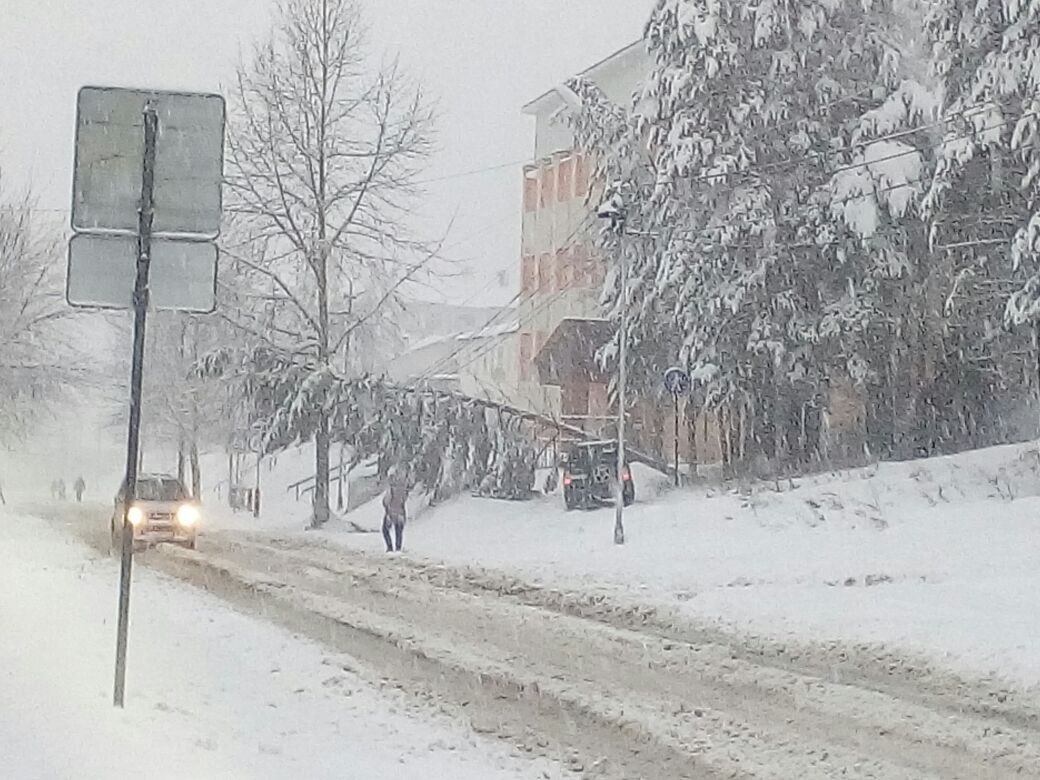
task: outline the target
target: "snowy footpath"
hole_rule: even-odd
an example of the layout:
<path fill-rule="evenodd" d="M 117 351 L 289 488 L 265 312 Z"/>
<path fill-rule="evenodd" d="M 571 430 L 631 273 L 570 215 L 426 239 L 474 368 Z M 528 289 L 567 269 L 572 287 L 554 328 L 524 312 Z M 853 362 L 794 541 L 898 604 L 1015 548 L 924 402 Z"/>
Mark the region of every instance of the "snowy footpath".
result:
<path fill-rule="evenodd" d="M 667 610 L 675 615 L 749 635 L 805 642 L 844 642 L 918 658 L 956 672 L 1024 688 L 1040 686 L 1040 455 L 1033 444 L 995 448 L 961 455 L 725 489 L 697 488 L 654 495 L 648 474 L 640 473 L 640 502 L 626 513 L 627 544 L 616 548 L 612 542 L 613 510 L 564 513 L 559 497 L 546 497 L 530 504 L 466 498 L 419 513 L 407 528 L 406 553 L 409 557 L 489 568 L 558 589 L 604 592 L 617 599 Z M 383 541 L 375 534 L 349 533 L 344 525 L 322 535 L 341 544 L 379 554 Z M 377 525 L 377 508 L 350 515 L 365 526 Z"/>
<path fill-rule="evenodd" d="M 111 692 L 118 565 L 41 521 L 0 509 L 0 777 L 9 778 L 324 778 L 451 778 L 468 779 L 558 777 L 556 765 L 514 756 L 502 742 L 489 741 L 389 687 L 381 691 L 353 672 L 350 659 L 332 654 L 263 621 L 236 613 L 213 597 L 141 567 L 135 572 L 126 711 L 112 709 Z"/>

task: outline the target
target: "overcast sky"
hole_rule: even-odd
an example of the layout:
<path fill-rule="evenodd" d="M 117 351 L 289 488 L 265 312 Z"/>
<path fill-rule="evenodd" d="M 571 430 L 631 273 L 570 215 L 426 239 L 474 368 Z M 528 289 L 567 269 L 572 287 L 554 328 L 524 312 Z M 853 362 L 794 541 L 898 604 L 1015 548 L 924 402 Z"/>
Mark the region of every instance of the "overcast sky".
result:
<path fill-rule="evenodd" d="M 242 54 L 269 31 L 275 0 L 0 0 L 0 161 L 8 187 L 31 181 L 42 206 L 59 218 L 69 206 L 75 93 L 83 83 L 214 91 L 227 82 Z M 653 0 L 371 0 L 364 4 L 377 47 L 399 53 L 404 63 L 422 78 L 441 106 L 440 151 L 428 175 L 435 178 L 528 159 L 533 151 L 531 120 L 519 113 L 522 105 L 558 82 L 639 38 Z M 513 294 L 517 283 L 520 207 L 520 166 L 515 165 L 496 171 L 448 179 L 432 186 L 427 211 L 441 225 L 458 213 L 449 243 L 452 253 L 467 260 L 470 276 L 447 285 L 446 296 L 455 302 L 506 302 Z M 504 287 L 495 278 L 500 271 L 508 272 Z"/>

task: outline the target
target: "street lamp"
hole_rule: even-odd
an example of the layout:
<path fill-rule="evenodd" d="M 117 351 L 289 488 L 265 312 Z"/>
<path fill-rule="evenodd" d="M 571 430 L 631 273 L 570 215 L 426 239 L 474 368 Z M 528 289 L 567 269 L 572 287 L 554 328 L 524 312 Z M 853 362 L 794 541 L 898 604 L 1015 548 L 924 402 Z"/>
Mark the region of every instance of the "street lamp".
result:
<path fill-rule="evenodd" d="M 626 472 L 625 443 L 626 396 L 627 374 L 627 330 L 628 308 L 628 263 L 623 242 L 625 234 L 625 218 L 624 205 L 619 194 L 615 193 L 614 196 L 600 206 L 597 212 L 598 218 L 610 220 L 610 229 L 615 236 L 620 279 L 620 309 L 617 399 L 618 409 L 618 421 L 617 426 L 618 436 L 615 511 L 614 542 L 617 546 L 625 543 L 624 529 L 624 488 Z"/>

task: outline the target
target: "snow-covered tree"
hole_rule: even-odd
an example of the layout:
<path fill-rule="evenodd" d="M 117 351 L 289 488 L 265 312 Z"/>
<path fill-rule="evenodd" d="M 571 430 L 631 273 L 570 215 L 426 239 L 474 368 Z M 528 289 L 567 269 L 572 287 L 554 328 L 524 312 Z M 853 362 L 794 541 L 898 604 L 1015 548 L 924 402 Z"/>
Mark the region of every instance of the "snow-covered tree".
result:
<path fill-rule="evenodd" d="M 274 36 L 240 72 L 233 94 L 228 141 L 227 189 L 236 227 L 224 250 L 238 272 L 235 308 L 226 309 L 228 318 L 261 345 L 289 358 L 302 382 L 289 403 L 313 402 L 316 481 L 312 522 L 319 527 L 329 518 L 330 407 L 311 392 L 328 386 L 346 359 L 352 337 L 390 323 L 398 289 L 424 270 L 436 249 L 412 237 L 409 227 L 417 180 L 431 150 L 432 112 L 421 91 L 395 64 L 373 65 L 365 42 L 359 8 L 353 0 L 287 0 L 281 4 Z"/>
<path fill-rule="evenodd" d="M 919 14 L 906 27 L 923 31 L 913 47 L 917 56 L 899 84 L 879 107 L 862 117 L 865 133 L 892 135 L 921 152 L 920 198 L 915 193 L 908 215 L 922 220 L 929 232 L 927 245 L 922 247 L 914 221 L 905 219 L 897 226 L 913 243 L 914 268 L 902 299 L 910 304 L 896 311 L 901 321 L 891 351 L 914 356 L 901 381 L 890 379 L 893 398 L 905 400 L 905 412 L 914 417 L 913 438 L 916 448 L 926 450 L 985 445 L 1023 434 L 1015 415 L 1037 390 L 1031 333 L 1006 331 L 1001 322 L 1007 298 L 1006 320 L 1013 324 L 1032 319 L 1029 281 L 1016 293 L 1015 273 L 1028 280 L 1036 267 L 1034 255 L 1028 251 L 1028 222 L 1035 209 L 1037 154 L 1030 149 L 1037 125 L 1031 116 L 1037 96 L 1036 11 L 1025 4 L 942 2 L 906 6 L 906 13 Z"/>
<path fill-rule="evenodd" d="M 0 439 L 24 435 L 35 416 L 57 400 L 73 379 L 82 379 L 82 372 L 62 323 L 72 315 L 62 296 L 63 271 L 62 252 L 57 231 L 50 231 L 34 219 L 33 200 L 30 196 L 9 197 L 0 189 Z"/>
<path fill-rule="evenodd" d="M 659 0 L 647 27 L 646 38 L 653 65 L 645 88 L 621 115 L 588 85 L 572 84 L 587 109 L 573 123 L 580 144 L 596 154 L 606 186 L 630 190 L 628 225 L 636 247 L 632 261 L 636 341 L 668 322 L 707 406 L 726 411 L 728 444 L 734 459 L 747 459 L 754 448 L 771 457 L 812 449 L 806 421 L 820 414 L 821 396 L 833 371 L 859 376 L 866 361 L 856 350 L 879 304 L 869 283 L 881 262 L 900 266 L 900 248 L 861 241 L 870 212 L 855 201 L 871 198 L 897 218 L 905 213 L 916 173 L 913 165 L 892 165 L 893 142 L 865 144 L 855 137 L 858 121 L 895 78 L 898 59 L 885 35 L 886 5 L 832 2 L 759 3 L 706 0 Z M 855 178 L 835 178 L 843 168 Z"/>

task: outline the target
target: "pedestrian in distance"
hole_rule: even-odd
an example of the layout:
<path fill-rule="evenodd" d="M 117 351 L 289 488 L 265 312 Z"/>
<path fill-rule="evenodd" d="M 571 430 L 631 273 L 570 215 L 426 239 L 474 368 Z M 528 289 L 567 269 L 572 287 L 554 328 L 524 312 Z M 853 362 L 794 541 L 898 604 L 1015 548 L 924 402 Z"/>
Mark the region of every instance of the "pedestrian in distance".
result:
<path fill-rule="evenodd" d="M 77 478 L 74 484 L 74 491 L 77 503 L 81 503 L 86 489 L 86 485 L 82 476 Z"/>
<path fill-rule="evenodd" d="M 57 481 L 57 499 L 60 501 L 65 501 L 67 496 L 66 484 L 62 478 Z"/>
<path fill-rule="evenodd" d="M 388 553 L 402 550 L 404 528 L 407 517 L 407 511 L 406 504 L 409 492 L 407 483 L 403 476 L 394 473 L 390 480 L 390 484 L 383 499 L 384 515 L 382 527 L 382 532 Z M 390 536 L 393 529 L 393 538 Z"/>

